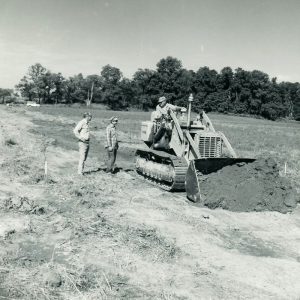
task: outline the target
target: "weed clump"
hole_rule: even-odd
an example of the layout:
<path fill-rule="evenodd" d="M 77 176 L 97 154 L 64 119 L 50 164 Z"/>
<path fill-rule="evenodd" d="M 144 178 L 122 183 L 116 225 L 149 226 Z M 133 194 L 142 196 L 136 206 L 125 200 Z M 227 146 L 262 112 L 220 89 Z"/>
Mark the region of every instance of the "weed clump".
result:
<path fill-rule="evenodd" d="M 5 200 L 3 204 L 1 205 L 3 209 L 16 211 L 25 213 L 29 213 L 39 215 L 41 215 L 45 213 L 45 209 L 44 207 L 39 205 L 32 200 L 26 197 L 10 197 L 6 199 Z"/>
<path fill-rule="evenodd" d="M 176 245 L 175 241 L 171 241 L 157 232 L 157 229 L 153 228 L 138 228 L 128 227 L 124 229 L 119 231 L 123 233 L 122 239 L 126 244 L 131 243 L 138 252 L 142 252 L 146 254 L 151 260 L 158 261 L 166 261 L 175 259 L 181 255 L 181 250 Z"/>
<path fill-rule="evenodd" d="M 5 145 L 10 147 L 11 146 L 17 145 L 17 142 L 10 138 L 10 139 L 5 140 L 5 144 L 4 142 Z"/>

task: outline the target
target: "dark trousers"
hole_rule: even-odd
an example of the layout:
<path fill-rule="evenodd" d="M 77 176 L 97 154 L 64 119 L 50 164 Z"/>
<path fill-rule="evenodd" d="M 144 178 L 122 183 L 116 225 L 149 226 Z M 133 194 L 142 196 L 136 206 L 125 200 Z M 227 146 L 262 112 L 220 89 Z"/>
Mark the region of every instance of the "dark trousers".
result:
<path fill-rule="evenodd" d="M 116 160 L 117 152 L 117 148 L 115 148 L 111 151 L 110 152 L 107 148 L 107 170 L 105 171 L 110 172 L 114 171 L 114 165 Z"/>
<path fill-rule="evenodd" d="M 162 126 L 158 129 L 158 130 L 154 136 L 153 141 L 155 143 L 157 143 L 163 136 L 166 132 L 166 128 Z"/>
<path fill-rule="evenodd" d="M 165 125 L 160 126 L 158 130 L 155 135 L 154 135 L 152 148 L 157 149 L 166 149 L 169 147 L 170 137 L 171 139 L 172 130 L 164 124 Z"/>

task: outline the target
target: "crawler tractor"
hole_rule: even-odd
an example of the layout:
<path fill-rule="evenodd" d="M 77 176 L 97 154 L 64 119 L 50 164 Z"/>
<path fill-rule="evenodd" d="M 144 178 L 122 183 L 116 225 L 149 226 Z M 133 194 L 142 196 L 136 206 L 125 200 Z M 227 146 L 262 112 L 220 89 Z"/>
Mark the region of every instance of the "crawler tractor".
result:
<path fill-rule="evenodd" d="M 142 121 L 141 138 L 145 144 L 144 148 L 137 149 L 136 154 L 136 172 L 152 183 L 167 191 L 186 191 L 188 199 L 194 202 L 201 202 L 201 180 L 202 176 L 217 171 L 223 167 L 243 162 L 248 163 L 253 162 L 255 159 L 245 158 L 238 158 L 230 143 L 223 133 L 215 130 L 209 118 L 203 111 L 197 115 L 195 120 L 191 120 L 191 109 L 193 98 L 190 94 L 188 101 L 188 105 L 187 116 L 182 112 L 180 116 L 176 115 L 172 110 L 169 110 L 167 118 L 158 123 L 151 121 Z"/>

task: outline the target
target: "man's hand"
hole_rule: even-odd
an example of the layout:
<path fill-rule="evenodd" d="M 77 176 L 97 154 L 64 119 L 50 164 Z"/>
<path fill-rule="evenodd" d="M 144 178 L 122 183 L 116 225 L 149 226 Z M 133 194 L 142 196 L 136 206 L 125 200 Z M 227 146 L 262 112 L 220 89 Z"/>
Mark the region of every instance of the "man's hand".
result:
<path fill-rule="evenodd" d="M 188 110 L 184 107 L 181 107 L 181 112 L 186 112 Z"/>
<path fill-rule="evenodd" d="M 108 152 L 109 150 L 110 152 L 114 150 L 113 149 L 110 145 L 108 148 Z"/>

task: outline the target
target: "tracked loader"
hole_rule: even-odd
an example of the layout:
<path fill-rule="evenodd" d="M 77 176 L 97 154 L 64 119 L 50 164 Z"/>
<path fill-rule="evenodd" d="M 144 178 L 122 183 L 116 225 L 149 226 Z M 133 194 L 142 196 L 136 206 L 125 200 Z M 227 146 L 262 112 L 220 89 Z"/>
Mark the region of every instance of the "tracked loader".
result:
<path fill-rule="evenodd" d="M 238 158 L 233 148 L 228 140 L 223 133 L 215 130 L 210 120 L 204 111 L 200 112 L 194 121 L 191 116 L 193 97 L 191 94 L 188 99 L 188 104 L 187 117 L 184 112 L 179 115 L 171 110 L 168 111 L 168 115 L 158 122 L 154 120 L 142 122 L 141 135 L 141 139 L 146 145 L 142 148 L 136 150 L 136 172 L 152 183 L 167 191 L 186 191 L 188 199 L 194 202 L 201 202 L 201 187 L 203 177 L 213 172 L 216 172 L 226 166 L 242 163 L 252 163 L 255 159 L 248 158 Z"/>

